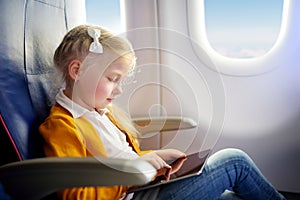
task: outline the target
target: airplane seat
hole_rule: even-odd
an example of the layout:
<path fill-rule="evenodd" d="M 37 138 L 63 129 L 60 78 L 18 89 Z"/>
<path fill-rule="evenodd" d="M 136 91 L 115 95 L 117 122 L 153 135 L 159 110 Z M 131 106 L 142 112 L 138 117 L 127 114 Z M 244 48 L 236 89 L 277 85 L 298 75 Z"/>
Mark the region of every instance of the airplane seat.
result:
<path fill-rule="evenodd" d="M 4 164 L 12 161 L 29 159 L 43 156 L 43 152 L 38 132 L 38 126 L 45 118 L 49 113 L 50 107 L 54 100 L 54 97 L 59 87 L 52 62 L 54 51 L 69 27 L 82 22 L 85 20 L 85 15 L 80 15 L 80 11 L 77 15 L 72 16 L 71 11 L 82 5 L 74 2 L 66 7 L 68 1 L 50 0 L 38 1 L 32 0 L 24 1 L 0 1 L 1 14 L 0 23 L 0 36 L 1 40 L 0 45 L 0 71 L 1 103 L 0 107 L 1 127 L 1 143 L 2 153 L 6 153 L 9 155 L 1 156 L 0 164 Z M 9 140 L 11 144 L 4 142 Z"/>
<path fill-rule="evenodd" d="M 68 10 L 66 10 L 65 1 L 47 1 L 22 0 L 18 1 L 0 1 L 0 14 L 0 36 L 1 40 L 0 45 L 0 85 L 1 91 L 0 102 L 0 117 L 1 121 L 0 144 L 1 152 L 0 161 L 0 165 L 15 161 L 19 161 L 34 158 L 43 157 L 43 151 L 41 139 L 38 133 L 38 126 L 48 114 L 52 102 L 57 89 L 53 87 L 56 80 L 54 71 L 52 65 L 52 59 L 54 51 L 56 47 L 70 26 L 84 20 L 84 16 L 79 14 L 70 18 L 67 14 L 72 9 L 77 9 L 78 3 L 72 2 L 72 7 L 68 4 Z"/>
<path fill-rule="evenodd" d="M 0 70 L 1 103 L 0 107 L 1 115 L 1 137 L 11 141 L 11 145 L 6 148 L 13 148 L 13 150 L 9 150 L 10 155 L 4 158 L 16 157 L 13 160 L 21 160 L 43 156 L 42 149 L 39 145 L 37 130 L 38 123 L 48 114 L 49 108 L 48 102 L 53 98 L 49 94 L 51 86 L 53 71 L 51 65 L 51 55 L 55 46 L 54 38 L 59 36 L 58 33 L 63 31 L 57 30 L 53 31 L 53 26 L 49 27 L 47 22 L 38 24 L 32 19 L 41 17 L 42 12 L 34 13 L 35 11 L 30 4 L 23 1 L 1 1 L 1 27 L 0 34 L 1 38 L 0 49 Z M 1 156 L 1 165 L 11 160 L 4 160 Z M 66 28 L 62 27 L 65 33 Z"/>
<path fill-rule="evenodd" d="M 59 158 L 55 157 L 48 158 L 44 157 L 41 138 L 38 133 L 38 127 L 48 114 L 60 85 L 56 77 L 55 71 L 52 65 L 52 59 L 55 49 L 67 31 L 74 26 L 85 23 L 85 1 L 62 0 L 20 0 L 16 1 L 0 1 L 0 92 L 0 167 L 0 199 L 29 199 L 56 198 L 55 192 L 64 188 L 89 186 L 136 185 L 148 183 L 157 172 L 149 163 L 138 159 L 134 161 L 127 160 L 96 157 Z M 110 180 L 100 178 L 110 176 Z"/>

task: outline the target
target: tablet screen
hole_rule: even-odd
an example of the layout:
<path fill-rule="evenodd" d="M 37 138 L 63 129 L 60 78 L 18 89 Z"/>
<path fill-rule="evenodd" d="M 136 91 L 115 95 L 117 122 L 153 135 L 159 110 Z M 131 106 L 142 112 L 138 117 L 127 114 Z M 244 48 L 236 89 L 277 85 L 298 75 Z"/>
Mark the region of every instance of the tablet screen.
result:
<path fill-rule="evenodd" d="M 169 180 L 165 181 L 167 180 L 162 176 L 161 175 L 162 179 L 158 179 L 161 177 L 157 177 L 156 179 L 145 185 L 136 187 L 133 187 L 126 192 L 128 193 L 138 191 L 155 187 L 160 185 L 165 184 L 189 177 L 201 174 L 203 168 L 211 152 L 211 150 L 205 150 L 203 151 L 187 155 L 187 157 L 185 158 L 181 158 L 168 162 L 171 166 L 175 164 L 179 161 L 179 159 L 186 159 L 179 170 L 171 175 Z"/>
<path fill-rule="evenodd" d="M 186 159 L 180 169 L 175 173 L 171 175 L 171 179 L 177 178 L 183 176 L 190 174 L 197 174 L 201 173 L 203 166 L 205 163 L 207 158 L 208 158 L 210 151 L 211 150 L 207 150 L 205 151 L 199 152 L 188 155 L 187 155 Z M 174 162 L 176 162 L 175 160 Z M 172 163 L 171 164 L 172 166 Z"/>

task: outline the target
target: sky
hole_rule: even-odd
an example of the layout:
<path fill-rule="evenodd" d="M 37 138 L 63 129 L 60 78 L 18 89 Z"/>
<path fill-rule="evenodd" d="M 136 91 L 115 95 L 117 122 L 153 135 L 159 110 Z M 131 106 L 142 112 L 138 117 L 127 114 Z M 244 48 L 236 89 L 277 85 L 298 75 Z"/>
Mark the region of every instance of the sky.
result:
<path fill-rule="evenodd" d="M 223 55 L 230 57 L 244 58 L 260 56 L 267 52 L 273 45 L 277 38 L 280 29 L 282 13 L 283 0 L 205 0 L 205 6 L 206 28 L 208 41 L 215 50 Z M 97 24 L 108 28 L 117 33 L 122 32 L 120 16 L 120 0 L 86 0 L 87 18 L 87 22 L 93 24 Z"/>
<path fill-rule="evenodd" d="M 278 36 L 280 30 L 283 4 L 283 0 L 206 0 L 205 3 L 206 27 L 208 39 L 213 47 L 229 57 L 251 57 L 258 56 L 263 54 L 272 47 Z"/>
<path fill-rule="evenodd" d="M 122 27 L 120 17 L 120 0 L 86 0 L 86 10 L 87 22 L 91 24 L 95 24 L 100 25 L 106 27 L 116 33 L 120 33 L 122 29 L 120 28 Z"/>

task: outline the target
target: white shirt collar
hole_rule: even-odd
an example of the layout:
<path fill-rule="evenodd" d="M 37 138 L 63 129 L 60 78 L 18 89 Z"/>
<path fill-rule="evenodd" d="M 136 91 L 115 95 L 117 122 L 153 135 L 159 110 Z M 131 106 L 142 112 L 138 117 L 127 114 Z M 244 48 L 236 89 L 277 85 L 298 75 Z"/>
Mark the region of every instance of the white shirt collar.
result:
<path fill-rule="evenodd" d="M 102 112 L 92 111 L 89 110 L 76 103 L 66 96 L 63 91 L 65 89 L 61 89 L 57 95 L 56 98 L 56 102 L 66 109 L 71 113 L 74 118 L 78 118 L 82 116 L 87 113 L 96 112 L 100 114 L 101 116 L 109 111 L 107 108 L 101 109 Z"/>

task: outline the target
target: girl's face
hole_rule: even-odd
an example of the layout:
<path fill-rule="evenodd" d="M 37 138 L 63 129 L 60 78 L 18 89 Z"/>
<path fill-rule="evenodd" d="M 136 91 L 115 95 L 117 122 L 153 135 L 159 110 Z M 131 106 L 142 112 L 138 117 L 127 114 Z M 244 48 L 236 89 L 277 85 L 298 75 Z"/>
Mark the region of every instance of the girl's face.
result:
<path fill-rule="evenodd" d="M 79 72 L 79 77 L 74 86 L 73 91 L 73 99 L 77 103 L 86 108 L 90 110 L 97 109 L 104 109 L 108 104 L 112 103 L 115 98 L 122 93 L 121 83 L 131 68 L 132 60 L 125 56 L 126 57 L 120 57 L 112 62 L 104 71 L 100 65 L 94 64 L 87 69 L 88 70 L 83 70 L 81 74 Z"/>

